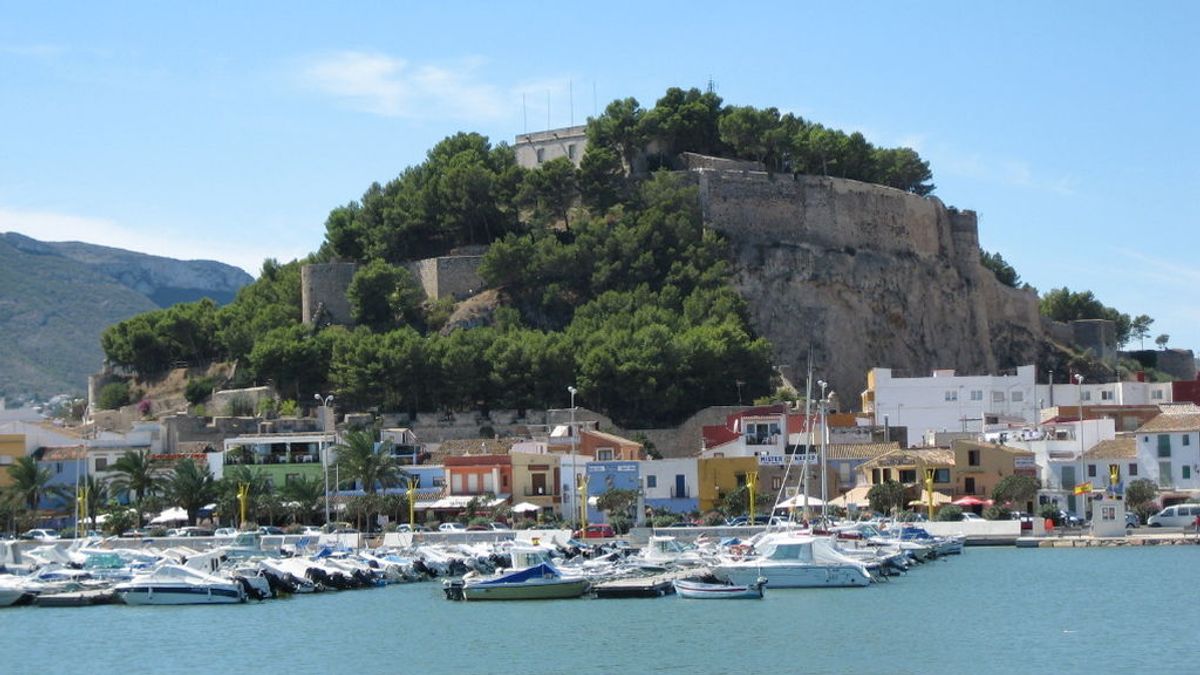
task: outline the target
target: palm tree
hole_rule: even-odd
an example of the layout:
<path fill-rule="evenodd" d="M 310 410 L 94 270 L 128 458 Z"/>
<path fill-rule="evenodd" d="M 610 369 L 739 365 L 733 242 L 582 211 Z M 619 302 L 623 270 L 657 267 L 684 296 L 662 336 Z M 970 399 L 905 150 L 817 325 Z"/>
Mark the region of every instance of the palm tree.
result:
<path fill-rule="evenodd" d="M 269 478 L 262 469 L 253 469 L 244 465 L 235 465 L 226 469 L 225 473 L 218 486 L 219 498 L 218 502 L 220 514 L 232 514 L 231 522 L 235 521 L 240 513 L 240 506 L 237 499 L 238 490 L 241 485 L 248 484 L 250 499 L 247 505 L 247 522 L 258 522 L 258 515 L 259 507 L 265 496 L 270 494 L 272 490 Z"/>
<path fill-rule="evenodd" d="M 318 514 L 324 495 L 324 488 L 323 481 L 315 477 L 302 476 L 285 484 L 280 491 L 283 499 L 298 517 L 302 524 L 309 524 L 310 520 Z"/>
<path fill-rule="evenodd" d="M 8 467 L 8 471 L 12 484 L 9 489 L 29 511 L 36 512 L 43 498 L 49 496 L 64 496 L 66 492 L 63 486 L 50 486 L 51 474 L 48 468 L 41 468 L 32 456 L 24 456 L 15 460 L 13 464 Z"/>
<path fill-rule="evenodd" d="M 142 526 L 142 503 L 146 496 L 155 494 L 160 491 L 162 483 L 159 473 L 159 463 L 150 458 L 150 453 L 144 450 L 138 451 L 128 450 L 111 465 L 111 470 L 117 474 L 109 485 L 114 492 L 132 492 L 138 512 L 138 526 Z"/>
<path fill-rule="evenodd" d="M 109 482 L 88 473 L 84 478 L 81 485 L 86 492 L 86 511 L 91 521 L 91 529 L 96 529 L 96 519 L 101 508 L 109 501 Z"/>
<path fill-rule="evenodd" d="M 402 471 L 392 455 L 392 444 L 389 440 L 376 449 L 373 432 L 365 430 L 349 431 L 343 437 L 343 442 L 332 447 L 337 456 L 337 462 L 345 469 L 348 476 L 360 483 L 367 494 L 374 494 L 379 486 L 385 488 L 398 484 L 401 477 L 406 477 L 407 473 Z"/>
<path fill-rule="evenodd" d="M 191 458 L 177 462 L 174 474 L 165 484 L 166 494 L 173 503 L 187 511 L 189 524 L 195 524 L 200 509 L 214 500 L 217 494 L 217 487 L 214 479 L 207 467 L 201 468 Z"/>

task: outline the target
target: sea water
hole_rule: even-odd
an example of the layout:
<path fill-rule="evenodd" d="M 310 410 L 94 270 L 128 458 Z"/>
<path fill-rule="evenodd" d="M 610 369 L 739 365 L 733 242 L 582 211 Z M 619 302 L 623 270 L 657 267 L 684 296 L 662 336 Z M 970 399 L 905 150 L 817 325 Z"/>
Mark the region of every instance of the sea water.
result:
<path fill-rule="evenodd" d="M 320 594 L 236 606 L 43 608 L 0 608 L 0 672 L 7 673 L 308 673 L 925 673 L 1200 672 L 1200 591 L 1196 577 L 1200 547 L 1140 547 L 1104 549 L 1060 549 L 968 548 L 965 554 L 919 566 L 903 576 L 862 589 L 768 589 L 763 600 L 688 600 L 673 596 L 651 599 L 471 603 L 445 601 L 439 583 L 406 584 L 379 589 Z"/>

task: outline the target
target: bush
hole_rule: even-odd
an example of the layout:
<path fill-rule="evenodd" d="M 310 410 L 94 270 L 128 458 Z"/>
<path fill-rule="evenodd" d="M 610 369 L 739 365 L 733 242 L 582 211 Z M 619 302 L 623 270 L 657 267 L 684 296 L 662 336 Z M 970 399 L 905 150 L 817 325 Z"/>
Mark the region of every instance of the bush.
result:
<path fill-rule="evenodd" d="M 227 405 L 227 414 L 232 417 L 248 417 L 253 415 L 254 409 L 253 403 L 249 397 L 239 395 L 232 398 Z"/>
<path fill-rule="evenodd" d="M 1010 519 L 1011 512 L 1008 508 L 998 505 L 992 505 L 984 509 L 982 516 L 988 520 L 1005 520 Z"/>
<path fill-rule="evenodd" d="M 185 390 L 185 398 L 190 404 L 195 405 L 202 403 L 209 398 L 215 385 L 215 379 L 207 376 L 202 378 L 190 379 L 187 383 Z"/>
<path fill-rule="evenodd" d="M 97 404 L 100 409 L 109 410 L 114 410 L 129 404 L 130 402 L 130 388 L 127 382 L 122 381 L 110 383 L 104 386 L 99 393 L 97 399 Z"/>
<path fill-rule="evenodd" d="M 1038 511 L 1038 515 L 1043 519 L 1052 519 L 1056 525 L 1061 524 L 1060 514 L 1060 510 L 1058 506 L 1054 504 L 1043 504 Z"/>
<path fill-rule="evenodd" d="M 298 413 L 299 409 L 297 401 L 290 399 L 281 402 L 279 406 L 279 415 L 283 417 L 296 417 Z"/>
<path fill-rule="evenodd" d="M 936 520 L 946 522 L 956 522 L 962 519 L 963 510 L 961 506 L 951 504 L 947 504 L 940 508 L 936 515 Z"/>
<path fill-rule="evenodd" d="M 273 398 L 265 397 L 259 399 L 256 406 L 256 412 L 258 417 L 267 418 L 273 417 L 277 411 L 277 401 Z"/>
<path fill-rule="evenodd" d="M 650 519 L 649 523 L 651 527 L 660 528 L 670 526 L 678 520 L 677 516 L 663 514 L 665 515 L 657 515 Z"/>
<path fill-rule="evenodd" d="M 195 404 L 192 410 L 192 414 L 198 417 L 207 417 L 207 410 L 205 404 Z"/>
<path fill-rule="evenodd" d="M 610 518 L 610 522 L 616 534 L 627 534 L 632 524 L 632 520 L 623 514 L 613 514 Z"/>

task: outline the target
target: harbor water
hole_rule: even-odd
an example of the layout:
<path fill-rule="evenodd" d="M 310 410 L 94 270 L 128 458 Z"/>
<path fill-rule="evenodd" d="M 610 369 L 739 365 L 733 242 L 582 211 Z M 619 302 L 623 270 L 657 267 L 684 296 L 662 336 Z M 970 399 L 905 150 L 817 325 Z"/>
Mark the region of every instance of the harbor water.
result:
<path fill-rule="evenodd" d="M 439 582 L 398 585 L 380 589 L 329 593 L 244 605 L 173 607 L 8 608 L 0 611 L 0 647 L 6 673 L 84 672 L 89 673 L 392 673 L 796 673 L 1197 672 L 1200 634 L 1200 595 L 1194 571 L 1200 563 L 1200 546 L 1054 549 L 975 548 L 947 560 L 931 562 L 891 581 L 857 589 L 768 590 L 763 600 L 704 601 L 676 598 L 483 603 L 445 601 Z"/>

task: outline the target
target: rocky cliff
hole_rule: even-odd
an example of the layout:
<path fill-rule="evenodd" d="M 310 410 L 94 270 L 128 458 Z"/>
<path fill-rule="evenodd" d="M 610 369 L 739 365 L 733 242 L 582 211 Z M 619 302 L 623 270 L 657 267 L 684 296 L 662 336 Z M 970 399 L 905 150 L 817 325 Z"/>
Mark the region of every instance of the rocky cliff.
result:
<path fill-rule="evenodd" d="M 986 373 L 1035 362 L 1044 336 L 1035 293 L 1004 287 L 981 264 L 975 213 L 946 207 L 940 200 L 855 181 L 823 177 L 778 175 L 741 171 L 698 170 L 691 173 L 697 183 L 706 225 L 724 234 L 731 243 L 734 283 L 747 300 L 755 328 L 775 345 L 777 363 L 792 380 L 800 381 L 811 344 L 817 376 L 830 382 L 845 407 L 856 408 L 870 367 L 889 367 L 903 374 L 922 375 L 936 368 L 953 368 L 965 373 Z"/>

